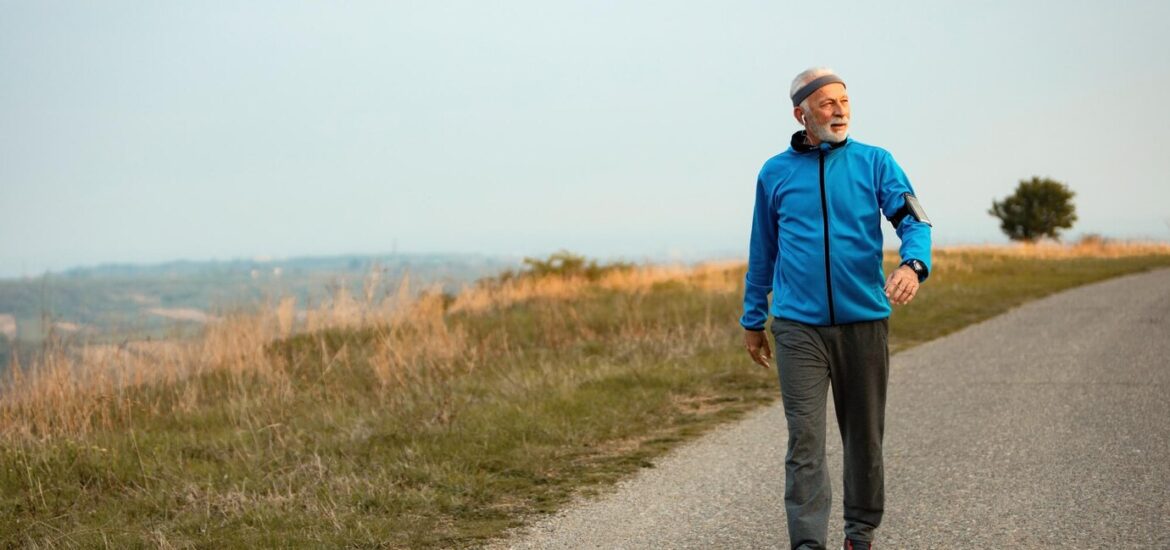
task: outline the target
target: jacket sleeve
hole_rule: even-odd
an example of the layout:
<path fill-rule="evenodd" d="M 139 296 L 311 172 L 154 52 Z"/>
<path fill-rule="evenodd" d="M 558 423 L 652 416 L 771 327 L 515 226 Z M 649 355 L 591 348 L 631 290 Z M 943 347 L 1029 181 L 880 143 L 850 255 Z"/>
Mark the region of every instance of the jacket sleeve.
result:
<path fill-rule="evenodd" d="M 879 201 L 883 215 L 888 219 L 893 217 L 905 204 L 904 193 L 917 196 L 904 172 L 887 151 L 879 167 L 879 187 L 878 191 Z M 911 216 L 906 216 L 895 229 L 901 243 L 899 252 L 902 263 L 915 258 L 926 265 L 928 276 L 932 269 L 931 256 L 931 226 Z"/>
<path fill-rule="evenodd" d="M 777 242 L 777 213 L 762 175 L 757 179 L 755 204 L 749 250 L 749 258 L 745 284 L 744 312 L 739 324 L 749 330 L 761 330 L 765 327 L 768 317 L 768 296 L 771 292 L 778 247 Z"/>

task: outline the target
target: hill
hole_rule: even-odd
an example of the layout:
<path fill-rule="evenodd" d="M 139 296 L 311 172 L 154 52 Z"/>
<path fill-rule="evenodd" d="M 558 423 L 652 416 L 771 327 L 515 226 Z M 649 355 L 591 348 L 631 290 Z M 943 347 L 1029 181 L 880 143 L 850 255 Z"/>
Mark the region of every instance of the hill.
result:
<path fill-rule="evenodd" d="M 377 256 L 308 257 L 278 260 L 182 261 L 151 265 L 110 264 L 46 274 L 37 278 L 0 279 L 0 373 L 9 360 L 8 347 L 18 342 L 29 349 L 38 346 L 51 330 L 63 337 L 94 342 L 118 342 L 196 334 L 203 323 L 234 310 L 259 307 L 283 297 L 295 297 L 301 311 L 330 299 L 341 287 L 358 296 L 368 291 L 384 293 L 409 276 L 417 288 L 437 284 L 450 293 L 473 281 L 519 265 L 519 260 L 493 256 L 437 254 L 398 254 Z"/>

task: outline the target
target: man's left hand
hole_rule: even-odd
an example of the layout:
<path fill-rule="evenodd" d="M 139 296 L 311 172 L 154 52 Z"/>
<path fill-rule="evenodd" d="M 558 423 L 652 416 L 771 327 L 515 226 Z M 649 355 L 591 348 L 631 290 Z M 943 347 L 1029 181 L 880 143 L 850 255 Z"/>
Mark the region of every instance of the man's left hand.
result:
<path fill-rule="evenodd" d="M 917 274 L 909 266 L 903 265 L 896 269 L 887 279 L 885 287 L 885 293 L 891 303 L 895 305 L 903 305 L 909 303 L 915 296 L 919 288 L 919 283 Z"/>

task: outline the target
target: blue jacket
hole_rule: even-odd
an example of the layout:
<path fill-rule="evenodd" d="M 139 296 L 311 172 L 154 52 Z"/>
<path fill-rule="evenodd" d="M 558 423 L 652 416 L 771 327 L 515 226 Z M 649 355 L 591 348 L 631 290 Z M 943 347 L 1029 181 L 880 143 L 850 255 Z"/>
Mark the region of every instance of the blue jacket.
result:
<path fill-rule="evenodd" d="M 891 308 L 884 293 L 882 215 L 894 222 L 905 204 L 905 193 L 915 194 L 904 173 L 887 151 L 849 139 L 838 144 L 823 143 L 815 147 L 804 144 L 804 131 L 795 133 L 790 149 L 766 161 L 758 176 L 744 303 L 741 325 L 748 330 L 762 330 L 770 313 L 776 317 L 813 325 L 824 326 L 888 318 Z M 918 259 L 930 270 L 931 226 L 907 215 L 896 226 L 902 262 Z M 774 297 L 769 310 L 768 294 Z"/>

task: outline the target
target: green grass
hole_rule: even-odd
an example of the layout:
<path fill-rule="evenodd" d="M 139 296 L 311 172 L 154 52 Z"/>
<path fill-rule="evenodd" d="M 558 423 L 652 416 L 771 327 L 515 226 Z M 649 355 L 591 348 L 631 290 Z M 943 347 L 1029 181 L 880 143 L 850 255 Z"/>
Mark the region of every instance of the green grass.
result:
<path fill-rule="evenodd" d="M 273 343 L 269 354 L 288 368 L 283 379 L 211 372 L 183 384 L 130 389 L 135 416 L 121 427 L 81 437 L 7 438 L 0 452 L 0 547 L 370 547 L 473 547 L 541 513 L 555 510 L 575 495 L 602 491 L 674 446 L 778 397 L 775 372 L 752 365 L 741 348 L 740 291 L 704 292 L 681 282 L 661 283 L 645 294 L 589 289 L 571 301 L 531 301 L 490 313 L 449 315 L 448 322 L 466 333 L 465 348 L 450 368 L 418 369 L 407 386 L 382 386 L 369 365 L 382 329 L 334 330 Z M 980 321 L 1028 300 L 1083 283 L 1170 264 L 1170 256 L 1106 259 L 1037 260 L 970 253 L 940 255 L 935 273 L 913 304 L 897 310 L 892 320 L 891 346 L 901 350 Z"/>

